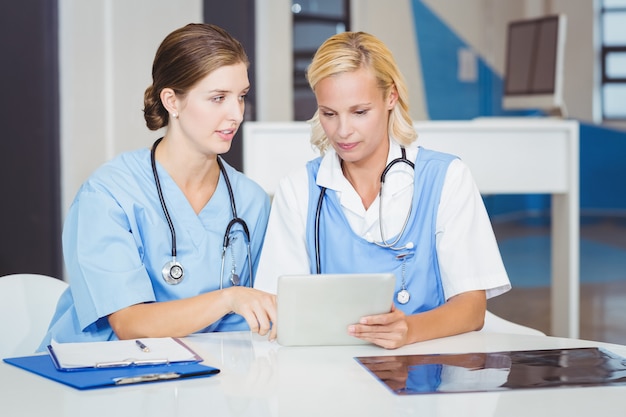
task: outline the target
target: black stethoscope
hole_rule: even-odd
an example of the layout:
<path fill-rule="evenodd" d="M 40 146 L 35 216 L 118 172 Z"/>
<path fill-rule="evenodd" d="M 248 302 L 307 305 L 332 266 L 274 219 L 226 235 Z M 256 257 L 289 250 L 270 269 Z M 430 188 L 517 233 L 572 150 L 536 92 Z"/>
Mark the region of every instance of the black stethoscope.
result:
<path fill-rule="evenodd" d="M 180 283 L 184 277 L 184 268 L 176 259 L 176 238 L 175 229 L 164 199 L 156 166 L 155 154 L 156 148 L 163 138 L 159 138 L 154 143 L 151 150 L 151 162 L 153 174 L 161 206 L 171 232 L 172 246 L 172 260 L 168 262 L 163 266 L 162 273 L 163 278 L 168 284 L 175 285 Z M 233 190 L 226 171 L 220 158 L 218 155 L 217 160 L 220 171 L 225 181 L 230 199 L 232 218 L 226 228 L 223 241 L 223 246 L 221 263 L 220 284 L 220 289 L 223 289 L 223 281 L 225 258 L 226 252 L 231 242 L 231 231 L 234 226 L 238 224 L 242 227 L 246 241 L 248 266 L 250 279 L 249 286 L 253 287 L 252 271 L 250 249 L 250 235 L 248 227 L 245 221 L 237 216 L 237 213 Z M 231 273 L 230 280 L 233 285 L 240 285 L 240 281 L 239 276 L 236 272 L 236 266 L 233 253 Z"/>
<path fill-rule="evenodd" d="M 380 180 L 381 184 L 379 192 L 379 223 L 381 238 L 381 242 L 371 241 L 377 246 L 390 249 L 396 251 L 400 251 L 406 249 L 411 249 L 415 246 L 412 241 L 403 246 L 397 246 L 407 227 L 411 212 L 411 207 L 408 211 L 402 227 L 396 238 L 393 242 L 388 242 L 385 238 L 383 227 L 382 192 L 386 176 L 389 170 L 395 165 L 399 163 L 404 163 L 410 166 L 414 170 L 416 165 L 406 158 L 406 151 L 404 147 L 401 147 L 401 157 L 395 159 L 388 163 L 381 175 Z M 321 272 L 320 238 L 320 224 L 321 210 L 326 189 L 325 187 L 321 187 L 321 191 L 318 200 L 316 210 L 314 228 L 315 226 L 315 234 L 314 238 L 316 263 L 316 270 L 319 275 Z M 406 288 L 406 280 L 403 267 L 402 275 L 402 283 L 401 288 L 396 297 L 399 303 L 404 304 L 408 303 L 410 298 L 410 294 Z M 406 254 L 398 255 L 398 259 L 406 259 Z"/>

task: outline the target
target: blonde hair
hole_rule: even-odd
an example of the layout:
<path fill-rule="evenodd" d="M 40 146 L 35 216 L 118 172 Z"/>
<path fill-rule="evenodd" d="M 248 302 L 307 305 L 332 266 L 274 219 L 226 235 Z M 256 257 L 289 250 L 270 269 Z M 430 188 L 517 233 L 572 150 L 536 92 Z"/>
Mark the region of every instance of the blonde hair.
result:
<path fill-rule="evenodd" d="M 395 86 L 398 95 L 398 99 L 388 118 L 388 132 L 391 138 L 395 139 L 400 145 L 408 145 L 416 140 L 417 136 L 409 112 L 409 105 L 408 92 L 404 78 L 399 70 L 391 52 L 382 41 L 370 34 L 362 32 L 344 32 L 328 38 L 319 48 L 315 54 L 306 74 L 311 89 L 315 91 L 316 86 L 321 80 L 339 73 L 352 72 L 362 68 L 370 69 L 374 74 L 378 85 L 386 98 Z M 318 110 L 309 121 L 312 129 L 311 142 L 323 154 L 330 145 L 329 141 L 321 125 Z"/>

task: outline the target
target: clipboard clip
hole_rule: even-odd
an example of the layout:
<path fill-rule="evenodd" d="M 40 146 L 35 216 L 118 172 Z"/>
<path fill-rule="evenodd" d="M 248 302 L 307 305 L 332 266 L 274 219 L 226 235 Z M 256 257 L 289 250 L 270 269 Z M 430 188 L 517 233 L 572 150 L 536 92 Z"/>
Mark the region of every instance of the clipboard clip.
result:
<path fill-rule="evenodd" d="M 104 362 L 99 362 L 95 364 L 95 368 L 101 368 L 124 367 L 137 366 L 160 365 L 165 365 L 169 364 L 169 359 L 147 359 L 143 360 L 133 359 L 126 359 L 122 361 Z"/>
<path fill-rule="evenodd" d="M 114 378 L 115 385 L 122 385 L 138 383 L 158 381 L 175 379 L 180 378 L 180 374 L 176 372 L 167 372 L 169 373 L 164 373 L 156 374 L 158 373 L 128 377 L 124 377 Z"/>
<path fill-rule="evenodd" d="M 185 373 L 174 372 L 156 373 L 133 376 L 113 378 L 115 385 L 123 385 L 139 383 L 162 381 L 183 378 L 192 378 L 202 376 L 218 374 L 220 370 L 216 368 L 209 368 L 200 371 Z"/>

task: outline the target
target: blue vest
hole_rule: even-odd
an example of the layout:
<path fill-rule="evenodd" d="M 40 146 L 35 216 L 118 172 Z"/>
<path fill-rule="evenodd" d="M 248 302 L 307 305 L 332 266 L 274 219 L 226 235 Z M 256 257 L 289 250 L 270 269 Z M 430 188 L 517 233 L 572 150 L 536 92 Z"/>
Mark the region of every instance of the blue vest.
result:
<path fill-rule="evenodd" d="M 405 285 L 411 296 L 409 302 L 405 306 L 396 302 L 396 306 L 408 315 L 430 310 L 445 303 L 436 249 L 436 221 L 441 192 L 448 167 L 455 156 L 420 148 L 415 162 L 414 183 L 414 192 L 410 217 L 405 231 L 396 246 L 403 247 L 409 242 L 413 242 L 413 249 L 394 250 L 380 247 L 355 234 L 351 228 L 342 210 L 338 197 L 333 190 L 326 190 L 319 214 L 319 246 L 321 273 L 393 272 L 396 276 L 396 293 L 401 290 L 403 273 L 405 277 Z M 307 165 L 309 180 L 309 201 L 306 239 L 312 273 L 316 273 L 316 232 L 315 222 L 321 189 L 315 182 L 321 161 L 321 157 L 311 161 Z M 387 237 L 388 241 L 395 241 L 395 237 Z"/>

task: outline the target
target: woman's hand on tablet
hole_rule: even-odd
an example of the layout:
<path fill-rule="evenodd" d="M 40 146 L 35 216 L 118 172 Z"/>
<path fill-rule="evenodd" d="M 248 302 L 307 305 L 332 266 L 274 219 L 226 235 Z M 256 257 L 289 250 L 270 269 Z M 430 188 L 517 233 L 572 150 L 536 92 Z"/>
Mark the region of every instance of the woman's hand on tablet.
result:
<path fill-rule="evenodd" d="M 388 313 L 363 317 L 357 324 L 349 326 L 348 333 L 353 336 L 388 349 L 394 349 L 406 345 L 408 343 L 408 333 L 409 327 L 407 317 L 403 312 L 392 305 L 391 311 Z"/>
<path fill-rule="evenodd" d="M 269 340 L 272 341 L 276 339 L 277 326 L 275 324 L 277 320 L 276 314 L 277 310 L 276 303 L 276 296 L 266 292 L 246 287 L 230 287 L 229 290 L 236 291 L 236 296 L 231 298 L 231 308 L 233 312 L 242 316 L 248 324 L 252 332 L 257 333 L 263 336 L 269 334 Z"/>
<path fill-rule="evenodd" d="M 388 349 L 394 349 L 412 343 L 473 331 L 480 330 L 483 326 L 486 308 L 486 297 L 484 289 L 475 291 L 470 291 L 456 295 L 440 306 L 431 310 L 418 313 L 408 316 L 394 306 L 389 313 L 362 317 L 358 324 L 350 325 L 347 332 L 353 336 L 359 338 Z"/>

